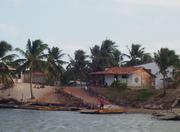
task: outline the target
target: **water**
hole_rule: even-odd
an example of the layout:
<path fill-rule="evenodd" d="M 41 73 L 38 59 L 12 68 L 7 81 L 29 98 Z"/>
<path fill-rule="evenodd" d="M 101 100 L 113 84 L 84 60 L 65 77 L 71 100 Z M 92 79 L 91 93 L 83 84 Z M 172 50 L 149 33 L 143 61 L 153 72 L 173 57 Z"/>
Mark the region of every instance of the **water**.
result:
<path fill-rule="evenodd" d="M 150 115 L 138 114 L 127 114 L 107 115 L 90 115 L 80 114 L 77 112 L 64 112 L 60 111 L 52 112 L 46 111 L 24 110 L 2 109 L 0 109 L 0 132 L 180 132 L 180 122 L 170 121 L 160 121 L 153 119 L 152 119 Z"/>

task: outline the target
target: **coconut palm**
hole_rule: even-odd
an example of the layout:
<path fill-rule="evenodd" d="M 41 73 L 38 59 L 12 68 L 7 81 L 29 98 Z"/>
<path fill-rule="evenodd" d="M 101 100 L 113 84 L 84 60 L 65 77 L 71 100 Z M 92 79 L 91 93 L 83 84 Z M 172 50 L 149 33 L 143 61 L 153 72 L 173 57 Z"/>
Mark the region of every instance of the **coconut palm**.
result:
<path fill-rule="evenodd" d="M 100 64 L 101 54 L 100 47 L 97 45 L 93 46 L 91 49 L 90 47 L 91 57 L 90 55 L 91 61 L 92 61 L 90 65 L 91 65 L 92 72 L 93 71 L 103 70 L 102 69 Z"/>
<path fill-rule="evenodd" d="M 102 42 L 101 49 L 101 59 L 100 64 L 104 67 L 102 68 L 112 67 L 110 66 L 115 66 L 117 63 L 114 56 L 114 52 L 117 51 L 116 47 L 118 47 L 114 44 L 116 43 L 110 40 L 106 40 Z"/>
<path fill-rule="evenodd" d="M 36 69 L 37 68 L 38 68 L 41 61 L 43 60 L 44 56 L 44 51 L 47 47 L 47 45 L 45 44 L 40 40 L 31 41 L 29 38 L 26 46 L 26 51 L 21 50 L 23 49 L 17 48 L 16 47 L 16 51 L 18 51 L 24 58 L 16 60 L 20 65 L 20 68 L 19 66 L 18 71 L 24 71 L 29 70 L 30 76 L 30 87 L 31 99 L 35 98 L 34 97 L 32 89 L 32 83 L 33 73 Z"/>
<path fill-rule="evenodd" d="M 127 64 L 125 65 L 131 66 L 145 63 L 150 62 L 152 61 L 152 57 L 149 55 L 151 54 L 145 53 L 145 48 L 144 48 L 139 44 L 132 44 L 130 49 L 128 46 L 127 48 L 129 52 L 128 54 L 124 54 L 122 55 L 126 57 L 130 60 L 126 61 L 123 61 Z"/>
<path fill-rule="evenodd" d="M 122 59 L 123 61 L 123 57 L 121 53 L 118 49 L 114 49 L 113 54 L 114 61 L 113 64 L 114 62 L 113 66 L 120 66 L 121 64 Z"/>
<path fill-rule="evenodd" d="M 12 73 L 13 75 L 12 71 L 10 71 L 9 67 L 11 64 L 14 58 L 14 57 L 18 56 L 14 54 L 6 54 L 10 51 L 12 51 L 12 46 L 5 41 L 0 41 L 0 83 L 4 84 L 6 86 L 4 87 L 9 87 L 13 85 Z"/>
<path fill-rule="evenodd" d="M 140 64 L 149 63 L 153 61 L 153 60 L 152 56 L 148 53 L 144 53 L 141 58 Z"/>
<path fill-rule="evenodd" d="M 48 50 L 47 61 L 47 65 L 46 72 L 48 76 L 48 80 L 52 80 L 51 82 L 52 84 L 54 80 L 60 80 L 61 78 L 62 73 L 65 71 L 63 67 L 63 64 L 67 63 L 61 59 L 63 58 L 65 54 L 61 52 L 63 51 L 61 50 L 57 47 L 52 47 L 52 49 L 49 48 Z"/>
<path fill-rule="evenodd" d="M 166 93 L 166 89 L 165 80 L 167 76 L 168 71 L 167 69 L 171 66 L 176 66 L 179 62 L 180 61 L 178 55 L 176 55 L 174 50 L 170 50 L 167 48 L 162 48 L 156 53 L 154 53 L 154 57 L 155 61 L 157 64 L 160 70 L 159 72 L 162 74 L 163 78 L 163 95 L 167 94 Z"/>
<path fill-rule="evenodd" d="M 75 58 L 74 56 L 74 59 L 70 57 L 70 63 L 67 67 L 67 71 L 68 70 L 72 72 L 72 77 L 73 75 L 74 80 L 80 79 L 80 81 L 85 81 L 88 73 L 87 74 L 88 68 L 89 61 L 88 63 L 87 58 L 88 57 L 83 50 L 76 50 L 74 54 Z"/>
<path fill-rule="evenodd" d="M 121 52 L 115 47 L 117 47 L 113 41 L 109 40 L 104 40 L 106 41 L 103 41 L 101 46 L 95 45 L 94 47 L 90 48 L 91 54 L 91 61 L 92 59 L 91 67 L 93 71 L 102 70 L 105 68 L 115 66 L 119 66 L 119 63 L 122 58 L 121 56 Z"/>

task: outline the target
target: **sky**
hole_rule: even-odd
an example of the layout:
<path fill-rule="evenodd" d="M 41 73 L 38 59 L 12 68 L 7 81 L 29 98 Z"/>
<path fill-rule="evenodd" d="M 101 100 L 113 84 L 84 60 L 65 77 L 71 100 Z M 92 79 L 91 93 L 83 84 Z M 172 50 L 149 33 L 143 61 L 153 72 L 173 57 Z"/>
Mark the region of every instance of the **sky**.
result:
<path fill-rule="evenodd" d="M 24 49 L 29 37 L 31 40 L 40 39 L 51 46 L 57 46 L 62 49 L 67 54 L 73 55 L 74 51 L 78 49 L 82 49 L 89 53 L 89 48 L 96 44 L 100 45 L 104 39 L 110 39 L 115 42 L 121 52 L 127 52 L 126 45 L 130 46 L 132 43 L 139 44 L 146 48 L 146 51 L 151 53 L 155 52 L 162 47 L 166 47 L 175 50 L 177 54 L 180 54 L 180 0 L 0 0 L 0 40 L 5 40 L 14 46 L 19 48 Z"/>

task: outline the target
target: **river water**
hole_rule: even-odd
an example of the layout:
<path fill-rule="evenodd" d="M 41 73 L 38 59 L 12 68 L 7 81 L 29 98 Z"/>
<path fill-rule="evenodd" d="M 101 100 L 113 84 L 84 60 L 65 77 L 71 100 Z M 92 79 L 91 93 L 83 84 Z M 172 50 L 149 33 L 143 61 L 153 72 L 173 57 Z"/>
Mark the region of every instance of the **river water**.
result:
<path fill-rule="evenodd" d="M 150 115 L 140 114 L 127 114 L 105 115 L 93 115 L 79 114 L 78 112 L 74 112 L 50 111 L 22 110 L 4 109 L 0 109 L 0 132 L 180 132 L 180 122 L 174 121 L 159 121 L 155 119 L 152 119 Z"/>

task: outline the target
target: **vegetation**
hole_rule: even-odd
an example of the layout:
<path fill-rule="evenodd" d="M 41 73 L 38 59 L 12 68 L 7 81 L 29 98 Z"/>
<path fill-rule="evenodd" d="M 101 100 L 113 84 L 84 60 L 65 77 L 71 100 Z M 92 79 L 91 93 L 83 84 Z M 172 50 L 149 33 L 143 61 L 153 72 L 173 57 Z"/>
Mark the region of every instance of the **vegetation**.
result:
<path fill-rule="evenodd" d="M 5 41 L 0 41 L 0 83 L 4 84 L 5 87 L 11 87 L 13 84 L 13 72 L 9 69 L 12 64 L 13 59 L 17 56 L 14 54 L 8 54 L 8 52 L 12 51 L 12 46 L 8 43 Z"/>
<path fill-rule="evenodd" d="M 140 101 L 144 101 L 150 97 L 154 95 L 153 91 L 149 89 L 142 89 L 144 90 L 140 90 L 137 96 L 137 100 Z"/>
<path fill-rule="evenodd" d="M 63 73 L 64 73 L 65 69 L 63 68 L 63 64 L 67 63 L 61 59 L 63 58 L 65 54 L 61 52 L 63 51 L 61 50 L 57 47 L 52 47 L 51 49 L 49 48 L 48 47 L 47 63 L 45 66 L 46 66 L 44 70 L 44 71 L 47 76 L 48 84 L 54 85 L 54 81 L 60 81 Z"/>
<path fill-rule="evenodd" d="M 142 48 L 141 45 L 137 44 L 132 44 L 130 49 L 128 46 L 127 48 L 129 52 L 129 54 L 124 54 L 122 55 L 126 57 L 130 60 L 126 61 L 124 61 L 126 66 L 130 66 L 142 64 L 152 62 L 153 59 L 152 58 L 149 53 L 145 53 L 145 48 Z"/>
<path fill-rule="evenodd" d="M 111 87 L 119 90 L 123 90 L 127 89 L 127 83 L 116 80 L 117 81 L 114 81 L 111 85 Z"/>
<path fill-rule="evenodd" d="M 10 51 L 12 51 L 12 46 L 4 41 L 0 41 L 0 83 L 3 83 L 5 86 L 10 87 L 9 84 L 13 84 L 12 76 L 13 76 L 12 70 L 9 70 L 10 66 L 18 70 L 16 72 L 29 72 L 30 76 L 30 86 L 31 98 L 34 98 L 32 88 L 33 72 L 43 72 L 46 76 L 48 81 L 47 81 L 49 85 L 54 85 L 54 82 L 61 82 L 61 84 L 68 84 L 71 80 L 83 82 L 88 82 L 90 77 L 88 73 L 95 71 L 100 71 L 105 69 L 105 68 L 117 66 L 132 66 L 150 62 L 155 61 L 158 65 L 160 69 L 160 73 L 163 75 L 164 85 L 164 94 L 166 93 L 165 86 L 165 80 L 169 71 L 167 70 L 170 66 L 174 66 L 178 69 L 180 69 L 180 62 L 179 58 L 174 51 L 166 48 L 162 48 L 156 53 L 154 53 L 154 59 L 150 54 L 145 52 L 145 48 L 138 44 L 132 44 L 130 48 L 127 46 L 129 53 L 126 54 L 121 52 L 118 48 L 115 42 L 107 39 L 103 41 L 101 45 L 95 45 L 90 48 L 90 55 L 87 55 L 85 51 L 81 50 L 76 50 L 74 53 L 74 57 L 69 57 L 70 61 L 68 63 L 64 61 L 64 55 L 63 50 L 56 47 L 49 47 L 40 40 L 36 40 L 34 41 L 28 40 L 25 51 L 21 49 L 17 48 L 16 49 L 21 55 L 22 58 L 15 60 L 16 54 L 10 54 Z M 116 81 L 112 83 L 112 87 L 119 89 L 127 89 L 127 84 L 119 82 L 120 81 Z M 149 94 L 145 92 L 138 96 L 140 100 Z M 177 81 L 179 78 L 179 72 L 176 72 L 174 77 Z M 63 65 L 67 63 L 67 68 Z M 123 61 L 125 57 L 128 60 Z"/>
<path fill-rule="evenodd" d="M 75 80 L 86 81 L 86 80 L 88 73 L 88 65 L 89 61 L 88 63 L 87 58 L 88 57 L 83 50 L 76 50 L 74 54 L 74 60 L 71 56 L 70 58 L 70 62 L 68 66 L 67 65 L 67 70 L 71 72 L 72 73 L 71 76 L 73 76 L 73 80 Z"/>
<path fill-rule="evenodd" d="M 118 46 L 114 44 L 116 43 L 110 40 L 106 40 L 104 41 L 103 41 L 101 46 L 96 45 L 91 48 L 90 47 L 91 54 L 90 59 L 91 57 L 91 70 L 94 71 L 104 70 L 105 68 L 115 66 L 119 66 L 120 62 L 122 58 L 121 56 L 121 52 L 116 48 Z"/>
<path fill-rule="evenodd" d="M 148 90 L 142 89 L 138 89 L 136 90 L 132 89 L 128 89 L 120 91 L 118 89 L 114 88 L 100 88 L 94 87 L 93 89 L 98 95 L 103 96 L 115 104 L 123 106 L 137 107 L 141 107 L 145 105 L 154 104 L 160 105 L 161 104 L 167 101 L 167 104 L 171 103 L 171 105 L 173 101 L 176 97 L 172 95 L 175 95 L 175 93 L 169 90 L 167 91 L 167 95 L 164 97 L 163 98 L 159 97 L 160 92 L 159 90 L 151 89 L 146 89 Z M 163 99 L 165 98 L 169 98 L 167 100 Z M 178 92 L 175 89 L 176 93 Z M 179 96 L 179 93 L 178 94 Z M 166 106 L 166 103 L 165 104 Z"/>
<path fill-rule="evenodd" d="M 166 93 L 166 86 L 165 82 L 167 77 L 168 71 L 169 73 L 168 69 L 170 66 L 174 66 L 178 65 L 179 61 L 180 61 L 178 55 L 177 56 L 173 50 L 169 50 L 168 48 L 162 48 L 156 53 L 154 53 L 154 59 L 157 64 L 159 67 L 160 71 L 159 71 L 163 76 L 163 95 L 167 94 Z"/>
<path fill-rule="evenodd" d="M 30 41 L 30 39 L 29 39 L 26 46 L 26 51 L 21 50 L 23 49 L 16 48 L 17 52 L 18 50 L 24 58 L 16 60 L 20 65 L 21 66 L 17 69 L 24 72 L 27 70 L 29 70 L 30 78 L 30 85 L 31 99 L 35 98 L 34 97 L 32 89 L 32 84 L 33 72 L 37 70 L 35 69 L 38 68 L 40 64 L 41 64 L 44 57 L 45 57 L 44 52 L 45 49 L 47 49 L 47 45 L 45 44 L 40 40 Z"/>

